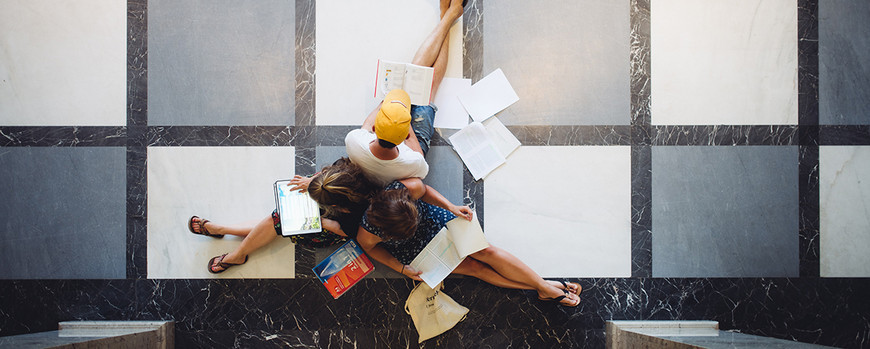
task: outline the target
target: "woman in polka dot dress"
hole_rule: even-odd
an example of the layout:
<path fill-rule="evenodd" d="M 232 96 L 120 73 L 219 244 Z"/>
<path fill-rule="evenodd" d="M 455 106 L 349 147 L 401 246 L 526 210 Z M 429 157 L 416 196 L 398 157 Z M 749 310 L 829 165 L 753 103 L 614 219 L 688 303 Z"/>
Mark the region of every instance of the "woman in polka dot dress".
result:
<path fill-rule="evenodd" d="M 456 218 L 472 220 L 472 210 L 467 206 L 458 206 L 451 203 L 438 192 L 417 178 L 410 178 L 390 183 L 383 192 L 376 194 L 371 201 L 371 205 L 364 215 L 357 237 L 358 242 L 371 257 L 394 270 L 410 278 L 420 281 L 420 272 L 408 265 L 449 221 Z M 579 294 L 581 290 L 579 284 L 545 280 L 516 257 L 504 250 L 490 245 L 489 247 L 470 255 L 452 273 L 476 277 L 493 285 L 506 288 L 536 290 L 540 300 L 553 301 L 565 306 L 577 306 L 580 302 Z"/>

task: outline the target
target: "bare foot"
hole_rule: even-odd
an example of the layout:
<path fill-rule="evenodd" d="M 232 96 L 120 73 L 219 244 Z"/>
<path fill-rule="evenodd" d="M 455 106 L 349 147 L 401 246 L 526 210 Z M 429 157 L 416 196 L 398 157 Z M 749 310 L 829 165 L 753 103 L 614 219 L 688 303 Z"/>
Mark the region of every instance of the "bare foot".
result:
<path fill-rule="evenodd" d="M 209 220 L 201 218 L 197 216 L 192 216 L 188 222 L 188 227 L 190 231 L 195 234 L 203 235 L 212 237 L 217 238 L 221 238 L 224 236 L 221 234 L 212 233 L 209 229 L 209 226 L 213 226 L 212 225 Z M 216 227 L 212 227 L 213 229 Z"/>
<path fill-rule="evenodd" d="M 577 295 L 566 290 L 561 289 L 557 286 L 549 285 L 546 290 L 538 292 L 538 299 L 546 301 L 556 301 L 558 300 L 559 304 L 564 306 L 575 307 L 579 305 L 581 300 Z M 563 297 L 560 299 L 558 298 Z"/>
<path fill-rule="evenodd" d="M 582 292 L 582 288 L 579 284 L 571 282 L 565 282 L 554 280 L 545 280 L 550 284 L 560 289 L 569 291 L 571 293 L 578 295 Z"/>
<path fill-rule="evenodd" d="M 455 20 L 459 18 L 463 13 L 463 0 L 451 0 L 449 6 L 444 15 Z"/>
<path fill-rule="evenodd" d="M 239 255 L 238 253 L 232 252 L 232 253 L 225 254 L 227 255 L 223 258 L 223 262 L 227 264 L 243 264 L 247 261 L 248 257 Z"/>

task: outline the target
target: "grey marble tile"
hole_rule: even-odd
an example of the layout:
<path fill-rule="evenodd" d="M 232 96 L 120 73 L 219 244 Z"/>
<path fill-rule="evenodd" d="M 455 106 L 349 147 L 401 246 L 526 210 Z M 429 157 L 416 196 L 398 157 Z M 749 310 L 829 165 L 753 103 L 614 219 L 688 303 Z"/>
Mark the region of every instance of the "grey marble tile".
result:
<path fill-rule="evenodd" d="M 294 107 L 296 78 L 295 73 L 295 3 L 277 0 L 259 1 L 178 1 L 153 0 L 148 3 L 148 119 L 149 125 L 179 125 L 242 126 L 291 125 L 295 124 Z"/>
<path fill-rule="evenodd" d="M 818 22 L 819 42 L 819 123 L 827 125 L 870 125 L 870 106 L 867 102 L 870 98 L 870 67 L 867 63 L 870 59 L 870 21 L 870 1 L 829 0 L 819 2 L 819 18 Z"/>
<path fill-rule="evenodd" d="M 798 175 L 798 146 L 694 147 L 654 147 L 652 149 L 652 257 L 653 277 L 798 277 L 799 258 Z"/>
<path fill-rule="evenodd" d="M 630 105 L 630 12 L 628 0 L 602 2 L 592 1 L 580 1 L 553 3 L 546 6 L 519 0 L 486 2 L 483 8 L 485 16 L 483 23 L 483 76 L 498 68 L 502 69 L 520 98 L 518 102 L 498 115 L 506 125 L 629 125 L 631 116 Z"/>
<path fill-rule="evenodd" d="M 0 150 L 0 195 L 0 241 L 0 279 L 31 279 L 124 278 L 126 274 L 126 150 L 122 147 L 61 148 L 15 147 Z"/>

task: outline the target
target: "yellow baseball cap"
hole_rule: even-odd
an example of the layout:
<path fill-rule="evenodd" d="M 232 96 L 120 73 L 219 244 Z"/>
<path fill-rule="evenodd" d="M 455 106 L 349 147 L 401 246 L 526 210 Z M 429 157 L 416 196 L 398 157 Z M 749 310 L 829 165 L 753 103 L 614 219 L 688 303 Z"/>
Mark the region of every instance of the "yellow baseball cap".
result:
<path fill-rule="evenodd" d="M 377 138 L 397 145 L 403 142 L 409 133 L 411 116 L 410 115 L 410 97 L 404 90 L 398 89 L 394 89 L 387 93 L 375 120 L 375 133 Z"/>

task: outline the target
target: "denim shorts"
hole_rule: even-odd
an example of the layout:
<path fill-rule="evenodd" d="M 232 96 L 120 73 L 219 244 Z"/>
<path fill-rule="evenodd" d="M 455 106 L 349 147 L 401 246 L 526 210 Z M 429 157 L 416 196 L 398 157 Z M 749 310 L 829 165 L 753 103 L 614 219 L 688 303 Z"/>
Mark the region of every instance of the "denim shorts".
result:
<path fill-rule="evenodd" d="M 427 154 L 430 146 L 431 139 L 434 133 L 434 118 L 438 108 L 434 105 L 431 104 L 426 106 L 412 105 L 410 112 L 411 116 L 411 125 L 418 140 L 424 155 Z"/>

